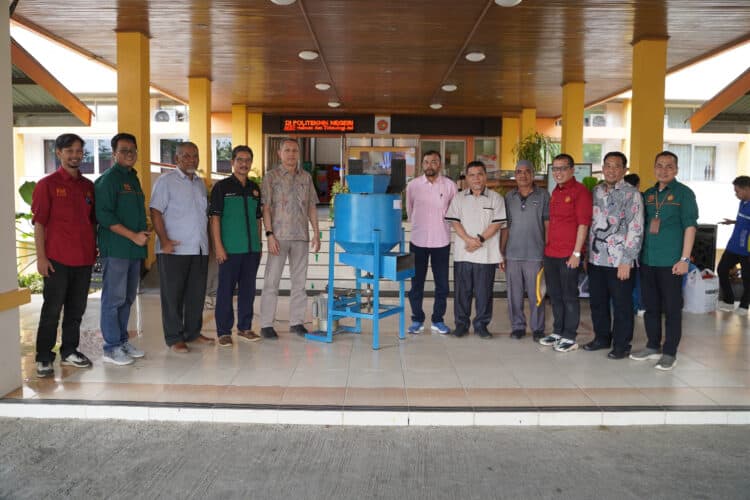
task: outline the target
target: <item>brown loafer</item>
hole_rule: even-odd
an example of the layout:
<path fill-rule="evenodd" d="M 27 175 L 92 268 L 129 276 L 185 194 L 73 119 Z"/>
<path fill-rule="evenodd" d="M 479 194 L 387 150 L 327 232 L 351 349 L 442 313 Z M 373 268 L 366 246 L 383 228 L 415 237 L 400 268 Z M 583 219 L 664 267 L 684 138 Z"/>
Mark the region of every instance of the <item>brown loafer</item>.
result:
<path fill-rule="evenodd" d="M 215 343 L 215 339 L 199 334 L 199 336 L 189 341 L 190 343 L 203 344 L 211 344 L 211 345 Z"/>
<path fill-rule="evenodd" d="M 232 347 L 233 343 L 231 335 L 223 335 L 219 336 L 218 341 L 219 346 L 228 347 Z"/>
<path fill-rule="evenodd" d="M 176 343 L 171 346 L 170 347 L 171 350 L 176 353 L 188 353 L 189 349 L 186 343 L 181 341 Z"/>
<path fill-rule="evenodd" d="M 261 340 L 261 337 L 253 332 L 252 330 L 239 330 L 237 334 L 237 335 L 239 339 L 243 339 L 250 342 L 255 342 Z"/>

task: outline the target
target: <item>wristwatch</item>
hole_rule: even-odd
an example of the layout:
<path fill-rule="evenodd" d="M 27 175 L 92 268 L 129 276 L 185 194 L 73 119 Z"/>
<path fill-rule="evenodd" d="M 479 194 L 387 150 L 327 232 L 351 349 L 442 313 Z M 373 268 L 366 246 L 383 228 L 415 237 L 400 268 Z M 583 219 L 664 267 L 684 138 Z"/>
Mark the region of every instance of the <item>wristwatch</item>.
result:
<path fill-rule="evenodd" d="M 681 257 L 680 260 L 680 262 L 690 263 L 690 259 L 687 257 Z"/>
<path fill-rule="evenodd" d="M 574 251 L 573 253 L 572 251 L 572 255 L 576 257 L 576 258 L 580 258 L 581 256 L 581 252 L 578 252 Z"/>
<path fill-rule="evenodd" d="M 483 243 L 487 240 L 480 234 L 477 234 L 477 236 L 481 243 Z"/>
<path fill-rule="evenodd" d="M 272 231 L 266 231 L 265 233 L 266 237 L 271 237 L 269 236 L 274 235 L 274 232 Z"/>

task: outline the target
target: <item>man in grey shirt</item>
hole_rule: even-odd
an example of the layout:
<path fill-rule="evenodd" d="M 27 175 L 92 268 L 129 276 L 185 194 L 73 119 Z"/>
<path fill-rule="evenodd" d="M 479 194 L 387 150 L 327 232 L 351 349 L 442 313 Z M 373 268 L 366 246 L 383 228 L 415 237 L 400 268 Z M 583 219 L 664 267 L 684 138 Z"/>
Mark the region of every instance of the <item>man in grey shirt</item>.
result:
<path fill-rule="evenodd" d="M 524 313 L 523 297 L 525 291 L 529 298 L 530 324 L 535 342 L 544 337 L 545 317 L 544 303 L 537 305 L 536 294 L 536 278 L 542 266 L 546 232 L 549 221 L 549 192 L 534 185 L 534 173 L 532 163 L 526 160 L 518 160 L 515 172 L 516 188 L 506 194 L 505 201 L 507 216 L 507 228 L 501 232 L 501 251 L 505 259 L 499 266 L 506 274 L 508 306 L 512 329 L 511 338 L 522 339 L 526 332 L 526 319 Z"/>

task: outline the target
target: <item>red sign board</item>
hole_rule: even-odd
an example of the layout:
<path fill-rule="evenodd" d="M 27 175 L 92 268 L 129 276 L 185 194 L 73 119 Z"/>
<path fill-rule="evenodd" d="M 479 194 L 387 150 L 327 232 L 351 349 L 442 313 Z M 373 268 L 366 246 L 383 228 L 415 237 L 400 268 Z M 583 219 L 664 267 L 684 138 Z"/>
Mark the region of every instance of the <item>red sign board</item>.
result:
<path fill-rule="evenodd" d="M 291 119 L 284 119 L 282 128 L 283 132 L 315 132 L 319 133 L 332 132 L 354 132 L 355 128 L 355 119 L 327 119 L 305 118 L 293 118 Z"/>

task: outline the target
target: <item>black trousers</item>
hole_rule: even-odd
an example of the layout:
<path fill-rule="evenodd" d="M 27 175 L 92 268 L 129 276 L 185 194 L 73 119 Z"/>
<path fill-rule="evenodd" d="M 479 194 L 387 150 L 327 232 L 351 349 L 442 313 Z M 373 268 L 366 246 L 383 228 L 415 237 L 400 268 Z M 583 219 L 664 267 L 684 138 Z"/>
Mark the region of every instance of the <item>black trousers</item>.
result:
<path fill-rule="evenodd" d="M 741 266 L 741 271 L 743 286 L 743 293 L 741 298 L 739 307 L 746 308 L 750 305 L 750 256 L 743 256 L 725 250 L 718 265 L 717 269 L 723 300 L 728 303 L 733 303 L 735 299 L 729 278 L 729 272 L 739 263 Z"/>
<path fill-rule="evenodd" d="M 580 318 L 580 305 L 578 295 L 578 268 L 570 269 L 566 263 L 568 258 L 557 258 L 544 256 L 544 276 L 553 311 L 553 332 L 565 338 L 572 340 L 576 339 Z"/>
<path fill-rule="evenodd" d="M 159 272 L 163 330 L 166 344 L 170 346 L 182 341 L 192 341 L 201 334 L 207 277 L 208 261 L 208 255 L 185 255 L 157 254 L 157 260 Z"/>
<path fill-rule="evenodd" d="M 424 287 L 428 266 L 430 259 L 435 287 L 433 310 L 431 320 L 432 324 L 443 322 L 446 309 L 449 290 L 449 265 L 450 245 L 443 247 L 433 248 L 421 247 L 410 243 L 410 251 L 415 257 L 415 274 L 411 281 L 411 288 L 408 294 L 412 312 L 412 320 L 421 323 L 425 321 L 425 314 L 422 308 L 424 292 Z"/>
<path fill-rule="evenodd" d="M 78 349 L 80 337 L 80 326 L 87 303 L 87 299 L 91 278 L 92 266 L 67 266 L 56 261 L 50 260 L 55 270 L 49 277 L 44 278 L 43 301 L 37 333 L 36 344 L 36 362 L 53 362 L 56 355 L 52 350 L 56 342 L 58 324 L 61 312 L 64 308 L 62 327 L 62 342 L 60 353 L 63 359 Z"/>
<path fill-rule="evenodd" d="M 633 308 L 633 292 L 635 271 L 631 269 L 630 279 L 620 280 L 617 276 L 617 268 L 593 265 L 589 263 L 588 268 L 591 314 L 595 336 L 595 340 L 600 343 L 609 345 L 613 342 L 614 349 L 620 351 L 630 351 L 634 325 Z"/>
<path fill-rule="evenodd" d="M 641 263 L 641 275 L 642 299 L 645 310 L 644 321 L 648 340 L 647 347 L 655 349 L 661 348 L 664 354 L 675 356 L 681 337 L 681 327 L 683 300 L 682 289 L 683 277 L 672 274 L 672 267 L 652 267 Z M 665 317 L 665 329 L 664 342 L 662 347 L 662 313 Z"/>
<path fill-rule="evenodd" d="M 492 318 L 494 276 L 498 264 L 482 264 L 467 262 L 454 262 L 454 285 L 455 289 L 454 308 L 454 314 L 456 326 L 462 325 L 468 328 L 470 321 L 472 297 L 475 299 L 476 316 L 473 323 L 474 329 L 486 329 Z"/>

